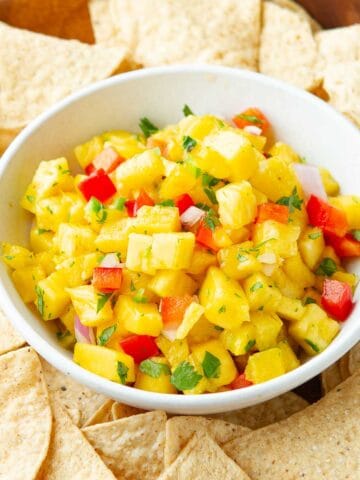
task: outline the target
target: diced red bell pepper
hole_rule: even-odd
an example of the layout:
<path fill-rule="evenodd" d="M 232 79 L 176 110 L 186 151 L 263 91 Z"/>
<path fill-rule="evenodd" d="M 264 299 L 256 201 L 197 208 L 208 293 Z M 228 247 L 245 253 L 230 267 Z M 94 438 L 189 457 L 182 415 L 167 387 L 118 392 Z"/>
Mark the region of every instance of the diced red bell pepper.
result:
<path fill-rule="evenodd" d="M 81 182 L 79 183 L 78 187 L 84 196 L 87 201 L 92 197 L 96 198 L 103 203 L 110 199 L 116 192 L 116 188 L 115 186 L 107 174 L 103 170 L 99 170 L 94 173 Z"/>
<path fill-rule="evenodd" d="M 201 222 L 196 235 L 196 239 L 197 243 L 211 250 L 216 253 L 219 249 L 219 248 L 214 239 L 213 231 L 202 222 Z"/>
<path fill-rule="evenodd" d="M 112 292 L 121 288 L 122 280 L 122 268 L 118 267 L 95 267 L 93 271 L 93 286 L 98 290 L 103 292 L 108 293 Z"/>
<path fill-rule="evenodd" d="M 340 237 L 344 236 L 348 230 L 349 226 L 344 212 L 330 205 L 318 197 L 311 195 L 306 207 L 311 225 L 319 227 L 326 233 L 334 234 Z"/>
<path fill-rule="evenodd" d="M 133 357 L 134 361 L 138 364 L 150 357 L 159 355 L 159 351 L 155 342 L 155 338 L 147 335 L 134 335 L 121 340 L 119 343 L 120 346 L 125 353 Z"/>
<path fill-rule="evenodd" d="M 287 206 L 273 203 L 267 203 L 259 205 L 258 209 L 257 223 L 263 222 L 267 220 L 273 220 L 282 223 L 287 224 L 289 217 L 289 209 Z"/>
<path fill-rule="evenodd" d="M 247 387 L 253 385 L 253 382 L 247 380 L 244 373 L 242 373 L 237 376 L 230 385 L 231 389 L 238 389 Z"/>
<path fill-rule="evenodd" d="M 340 237 L 333 235 L 327 234 L 326 239 L 327 243 L 331 245 L 334 249 L 336 253 L 339 257 L 360 257 L 360 242 L 355 239 L 349 234 L 345 235 L 344 237 Z"/>
<path fill-rule="evenodd" d="M 352 295 L 352 291 L 350 285 L 344 282 L 330 279 L 325 279 L 323 286 L 323 290 L 321 298 L 321 303 L 323 307 L 330 316 L 340 321 L 345 321 L 353 308 Z"/>
<path fill-rule="evenodd" d="M 161 303 L 161 313 L 164 326 L 168 327 L 172 327 L 176 328 L 180 325 L 183 319 L 186 310 L 190 304 L 194 301 L 194 297 L 190 295 L 180 296 L 166 297 L 162 298 Z"/>
<path fill-rule="evenodd" d="M 86 175 L 90 175 L 94 173 L 96 170 L 93 164 L 91 163 L 85 167 L 85 171 Z"/>
<path fill-rule="evenodd" d="M 130 200 L 126 201 L 125 205 L 127 209 L 128 214 L 130 217 L 134 217 L 137 215 L 137 211 L 143 206 L 147 205 L 148 206 L 154 206 L 155 204 L 152 198 L 143 190 L 142 189 L 138 197 L 134 200 Z"/>
<path fill-rule="evenodd" d="M 270 126 L 270 122 L 263 113 L 257 108 L 249 108 L 232 118 L 233 121 L 237 127 L 242 129 L 247 126 L 255 126 L 262 129 L 262 132 L 265 133 L 269 130 Z"/>
<path fill-rule="evenodd" d="M 96 170 L 103 169 L 106 173 L 110 173 L 116 169 L 125 159 L 118 154 L 113 148 L 107 146 L 102 152 L 97 155 L 93 161 L 93 165 Z"/>
<path fill-rule="evenodd" d="M 167 148 L 168 146 L 166 141 L 158 139 L 155 139 L 150 137 L 150 138 L 147 139 L 147 148 L 159 148 L 162 156 L 166 157 L 168 152 L 167 153 Z"/>
<path fill-rule="evenodd" d="M 181 195 L 175 199 L 175 205 L 179 210 L 180 215 L 185 212 L 188 208 L 195 205 L 195 204 L 191 196 L 187 194 L 182 194 L 184 195 Z"/>

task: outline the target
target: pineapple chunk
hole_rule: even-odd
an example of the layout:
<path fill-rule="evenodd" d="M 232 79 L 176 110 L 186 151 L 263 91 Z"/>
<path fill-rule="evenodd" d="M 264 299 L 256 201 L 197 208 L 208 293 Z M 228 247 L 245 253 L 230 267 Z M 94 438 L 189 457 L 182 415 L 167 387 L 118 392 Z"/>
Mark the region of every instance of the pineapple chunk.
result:
<path fill-rule="evenodd" d="M 298 181 L 294 171 L 292 169 L 282 158 L 276 157 L 272 157 L 259 163 L 259 168 L 251 178 L 250 181 L 255 188 L 266 195 L 271 201 L 275 201 L 284 196 L 290 196 L 295 186 L 299 192 L 300 190 Z"/>
<path fill-rule="evenodd" d="M 131 190 L 143 188 L 147 186 L 150 186 L 161 178 L 164 173 L 164 167 L 160 155 L 154 150 L 148 150 L 122 163 L 116 170 L 116 185 L 118 190 L 125 196 L 129 194 Z"/>
<path fill-rule="evenodd" d="M 180 270 L 175 271 L 169 270 L 159 270 L 156 274 L 148 283 L 148 288 L 158 296 L 161 297 L 192 295 L 197 288 L 197 283 L 187 274 Z"/>
<path fill-rule="evenodd" d="M 318 228 L 307 227 L 303 232 L 299 240 L 299 249 L 302 257 L 306 265 L 312 270 L 314 269 L 320 260 L 322 254 L 325 247 L 324 237 L 322 231 Z"/>
<path fill-rule="evenodd" d="M 31 184 L 28 185 L 28 186 L 23 197 L 22 198 L 20 204 L 22 208 L 29 211 L 34 214 L 35 214 L 36 202 L 36 191 L 34 186 L 32 182 Z"/>
<path fill-rule="evenodd" d="M 70 296 L 75 310 L 82 324 L 89 327 L 98 326 L 113 319 L 113 313 L 110 300 L 110 294 L 97 293 L 92 285 L 86 285 L 73 288 L 67 288 L 66 290 Z"/>
<path fill-rule="evenodd" d="M 129 236 L 129 241 L 127 253 L 126 263 L 126 267 L 131 270 L 144 273 L 151 275 L 155 273 L 155 270 L 152 265 L 152 252 L 153 238 L 149 235 L 144 235 L 132 233 Z"/>
<path fill-rule="evenodd" d="M 299 158 L 298 154 L 288 145 L 282 142 L 276 142 L 269 151 L 269 153 L 272 157 L 276 157 L 279 158 L 284 161 L 288 164 L 294 163 L 298 163 L 300 159 Z"/>
<path fill-rule="evenodd" d="M 250 141 L 254 148 L 260 152 L 263 152 L 265 146 L 267 142 L 267 137 L 265 136 L 252 134 L 242 129 L 241 131 L 242 135 Z"/>
<path fill-rule="evenodd" d="M 331 342 L 340 330 L 338 322 L 327 317 L 325 311 L 315 304 L 310 304 L 305 307 L 306 310 L 304 316 L 298 321 L 291 324 L 289 328 L 289 333 L 301 346 L 309 355 L 315 355 L 323 351 Z"/>
<path fill-rule="evenodd" d="M 158 233 L 166 233 L 177 232 L 181 230 L 179 211 L 177 207 L 166 207 L 159 205 L 154 206 L 144 206 L 139 209 L 137 213 L 137 216 L 134 222 L 134 232 L 137 233 L 149 234 Z"/>
<path fill-rule="evenodd" d="M 220 339 L 226 349 L 230 351 L 234 355 L 243 355 L 247 354 L 256 343 L 256 331 L 254 325 L 250 322 L 245 322 L 239 327 L 235 329 L 231 330 L 224 330 L 220 335 Z"/>
<path fill-rule="evenodd" d="M 214 338 L 219 338 L 222 328 L 217 326 L 209 322 L 203 315 L 195 324 L 192 328 L 188 334 L 187 338 L 190 345 L 192 345 L 204 342 Z"/>
<path fill-rule="evenodd" d="M 115 382 L 124 384 L 127 383 L 131 383 L 135 381 L 135 367 L 133 358 L 121 351 L 113 350 L 102 346 L 80 343 L 76 343 L 74 350 L 74 362 L 89 371 Z"/>
<path fill-rule="evenodd" d="M 12 277 L 14 283 L 17 290 L 25 303 L 29 303 L 34 301 L 37 297 L 36 290 L 36 286 L 38 282 L 46 277 L 46 273 L 42 267 L 37 265 L 32 266 L 24 267 L 13 272 Z"/>
<path fill-rule="evenodd" d="M 248 182 L 244 181 L 242 182 L 229 184 L 216 191 L 216 197 L 219 204 L 219 212 L 220 220 L 223 226 L 235 229 L 240 228 L 250 223 L 255 219 L 257 210 L 256 198 L 253 192 L 251 185 Z"/>
<path fill-rule="evenodd" d="M 128 246 L 129 234 L 134 231 L 135 218 L 124 218 L 114 222 L 104 224 L 101 229 L 99 234 L 95 240 L 95 247 L 105 253 L 118 252 L 120 253 L 122 258 L 126 256 L 127 246 Z"/>
<path fill-rule="evenodd" d="M 70 304 L 64 313 L 60 318 L 60 319 L 62 323 L 71 334 L 74 335 L 74 329 L 75 319 L 76 313 L 74 307 Z"/>
<path fill-rule="evenodd" d="M 179 122 L 178 128 L 181 138 L 184 136 L 189 136 L 193 138 L 198 141 L 202 140 L 213 131 L 219 129 L 219 119 L 212 115 L 203 115 L 201 116 L 189 115 Z"/>
<path fill-rule="evenodd" d="M 141 365 L 136 377 L 135 387 L 143 390 L 148 391 L 162 393 L 173 394 L 177 393 L 176 388 L 171 384 L 170 379 L 171 378 L 170 374 L 171 372 L 166 358 L 160 357 L 153 357 L 148 359 L 148 360 L 165 366 L 161 370 L 159 376 L 150 375 L 146 373 L 141 370 Z"/>
<path fill-rule="evenodd" d="M 256 346 L 259 351 L 263 351 L 275 346 L 276 346 L 281 331 L 284 324 L 276 314 L 272 314 L 260 312 L 255 312 L 251 314 L 251 323 L 255 328 L 255 332 Z"/>
<path fill-rule="evenodd" d="M 167 177 L 161 184 L 159 191 L 159 196 L 163 199 L 174 198 L 184 193 L 184 192 L 188 192 L 197 184 L 197 180 L 192 167 L 186 164 L 175 164 L 175 166 Z"/>
<path fill-rule="evenodd" d="M 301 230 L 299 226 L 295 226 L 287 224 L 286 225 L 272 220 L 268 220 L 256 224 L 253 233 L 253 238 L 254 244 L 260 244 L 264 242 L 268 242 L 266 247 L 283 258 L 287 258 L 296 255 L 297 251 L 298 251 L 297 242 Z"/>
<path fill-rule="evenodd" d="M 205 307 L 205 315 L 210 322 L 221 327 L 231 329 L 239 327 L 244 322 L 249 320 L 249 306 L 242 288 L 233 280 L 229 279 L 219 268 L 214 267 L 210 267 L 208 271 L 199 293 L 200 304 Z"/>
<path fill-rule="evenodd" d="M 104 147 L 113 147 L 118 153 L 122 158 L 129 159 L 136 155 L 142 153 L 145 149 L 145 145 L 139 140 L 139 136 L 132 134 L 128 132 L 119 130 L 120 131 L 112 131 L 106 132 L 101 136 L 104 143 Z"/>
<path fill-rule="evenodd" d="M 54 272 L 56 267 L 55 260 L 55 256 L 53 250 L 48 250 L 36 254 L 35 259 L 36 257 L 36 263 L 41 266 L 44 270 L 47 276 Z"/>
<path fill-rule="evenodd" d="M 354 289 L 358 283 L 358 279 L 357 275 L 352 273 L 340 271 L 336 271 L 332 276 L 332 279 L 347 283 L 348 284 Z"/>
<path fill-rule="evenodd" d="M 190 395 L 201 394 L 209 390 L 208 386 L 209 387 L 207 378 L 204 376 L 202 376 L 203 373 L 201 365 L 198 359 L 192 354 L 186 359 L 186 362 L 190 364 L 194 369 L 195 372 L 201 377 L 197 384 L 194 388 L 182 391 L 186 395 Z"/>
<path fill-rule="evenodd" d="M 8 266 L 13 269 L 18 269 L 33 265 L 35 263 L 35 259 L 34 254 L 27 249 L 23 247 L 5 242 L 2 242 L 1 246 L 2 248 L 2 253 L 1 257 L 4 262 Z"/>
<path fill-rule="evenodd" d="M 126 295 L 135 295 L 137 291 L 142 290 L 144 293 L 145 298 L 150 302 L 154 300 L 156 296 L 150 289 L 150 284 L 152 277 L 146 274 L 139 272 L 134 272 L 125 268 L 124 268 L 122 272 L 123 276 L 122 277 L 121 291 L 120 289 L 121 294 Z"/>
<path fill-rule="evenodd" d="M 190 232 L 182 232 L 180 233 L 159 233 L 153 235 L 152 254 L 152 266 L 156 269 L 170 269 L 177 270 L 189 268 L 193 253 L 195 242 L 194 234 Z"/>
<path fill-rule="evenodd" d="M 100 154 L 104 147 L 103 145 L 103 141 L 100 136 L 96 136 L 87 142 L 76 147 L 75 146 L 74 153 L 76 158 L 80 166 L 84 169 L 91 164 L 97 155 Z"/>
<path fill-rule="evenodd" d="M 275 284 L 280 290 L 280 291 L 284 296 L 296 299 L 296 298 L 300 298 L 303 296 L 304 292 L 303 288 L 296 283 L 291 281 L 290 279 L 284 272 L 280 267 L 273 272 L 271 277 Z"/>
<path fill-rule="evenodd" d="M 119 340 L 131 335 L 118 320 L 118 313 L 117 308 L 115 303 L 114 312 L 114 318 L 96 327 L 96 335 L 97 343 L 104 346 L 104 332 L 109 332 L 109 328 L 111 334 L 105 344 L 108 348 L 113 348 L 116 350 L 121 350 L 119 343 Z"/>
<path fill-rule="evenodd" d="M 299 299 L 291 298 L 283 296 L 275 312 L 282 318 L 288 321 L 297 321 L 301 319 L 305 312 L 305 308 L 302 303 Z"/>
<path fill-rule="evenodd" d="M 286 259 L 283 266 L 283 269 L 285 273 L 292 281 L 296 283 L 296 282 L 304 288 L 313 286 L 315 283 L 315 276 L 303 261 L 299 253 L 294 256 Z"/>
<path fill-rule="evenodd" d="M 261 310 L 265 312 L 275 312 L 281 300 L 281 294 L 278 288 L 262 273 L 256 273 L 245 279 L 244 286 L 245 293 L 252 311 Z"/>
<path fill-rule="evenodd" d="M 50 231 L 38 228 L 38 227 L 35 223 L 30 230 L 30 246 L 34 253 L 37 253 L 50 250 L 53 248 L 53 243 L 54 233 Z"/>
<path fill-rule="evenodd" d="M 176 332 L 176 339 L 182 340 L 186 337 L 190 331 L 194 326 L 200 319 L 204 313 L 204 307 L 196 302 L 192 302 L 186 309 L 183 319 Z"/>
<path fill-rule="evenodd" d="M 246 242 L 239 245 L 235 245 L 219 250 L 218 257 L 220 266 L 226 275 L 237 280 L 240 280 L 245 278 L 253 273 L 261 271 L 262 265 L 253 254 L 252 254 L 247 251 L 252 247 L 252 242 Z"/>
<path fill-rule="evenodd" d="M 281 349 L 277 347 L 276 347 L 256 353 L 250 356 L 245 371 L 245 376 L 247 380 L 249 380 L 255 384 L 262 383 L 284 374 L 286 370 L 283 353 Z"/>
<path fill-rule="evenodd" d="M 210 266 L 217 264 L 216 256 L 207 250 L 203 249 L 204 248 L 195 247 L 189 268 L 187 270 L 188 273 L 195 275 L 203 274 Z"/>
<path fill-rule="evenodd" d="M 159 335 L 163 327 L 161 314 L 159 312 L 156 304 L 142 303 L 138 303 L 133 300 L 132 297 L 126 296 L 120 296 L 116 304 L 117 314 L 117 322 L 121 324 L 127 331 L 140 335 L 148 335 L 156 337 Z"/>
<path fill-rule="evenodd" d="M 69 258 L 60 263 L 56 266 L 56 270 L 61 272 L 66 280 L 66 285 L 71 288 L 83 285 L 89 282 L 92 277 L 94 268 L 98 266 L 100 257 L 98 253 L 89 253 L 89 254 L 77 256 L 78 257 Z"/>
<path fill-rule="evenodd" d="M 277 347 L 282 351 L 283 359 L 285 367 L 285 371 L 288 372 L 300 366 L 300 362 L 287 340 L 282 340 L 282 341 L 278 343 Z"/>
<path fill-rule="evenodd" d="M 186 339 L 180 340 L 176 340 L 172 341 L 172 342 L 162 335 L 161 335 L 156 339 L 156 343 L 161 352 L 162 352 L 170 364 L 171 368 L 175 368 L 178 364 L 186 360 L 190 353 L 187 341 Z"/>
<path fill-rule="evenodd" d="M 36 287 L 37 298 L 35 304 L 43 319 L 46 320 L 52 320 L 61 316 L 70 302 L 70 297 L 66 289 L 66 281 L 61 272 L 54 272 L 44 279 L 39 281 Z"/>
<path fill-rule="evenodd" d="M 60 224 L 57 232 L 54 238 L 54 244 L 57 248 L 59 252 L 69 257 L 72 257 L 86 253 L 91 252 L 95 250 L 95 243 L 96 235 L 90 227 L 86 226 L 81 226 L 65 223 Z"/>
<path fill-rule="evenodd" d="M 67 222 L 69 217 L 69 209 L 70 207 L 68 203 L 64 201 L 62 196 L 58 195 L 41 199 L 36 202 L 35 212 L 38 228 L 43 230 L 47 230 L 51 231 L 56 232 L 60 224 Z"/>
<path fill-rule="evenodd" d="M 72 176 L 70 174 L 69 166 L 67 161 L 64 157 L 48 161 L 43 161 L 39 164 L 32 181 L 32 185 L 34 189 L 37 200 L 55 195 L 63 191 L 71 191 L 74 185 Z"/>
<path fill-rule="evenodd" d="M 341 210 L 345 213 L 349 225 L 349 229 L 360 229 L 360 197 L 353 195 L 341 195 L 336 197 L 329 199 L 330 204 L 335 207 Z"/>
<path fill-rule="evenodd" d="M 328 170 L 322 167 L 319 167 L 319 169 L 323 185 L 325 189 L 327 195 L 332 196 L 338 195 L 339 191 L 339 185 Z"/>

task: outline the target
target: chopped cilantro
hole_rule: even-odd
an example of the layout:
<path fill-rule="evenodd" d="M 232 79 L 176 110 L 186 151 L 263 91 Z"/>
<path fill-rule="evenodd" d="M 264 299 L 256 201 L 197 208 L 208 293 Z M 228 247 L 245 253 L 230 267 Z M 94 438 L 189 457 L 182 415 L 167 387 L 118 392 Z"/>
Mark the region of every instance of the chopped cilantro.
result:
<path fill-rule="evenodd" d="M 276 203 L 282 205 L 288 206 L 289 210 L 290 213 L 294 213 L 295 209 L 301 210 L 303 201 L 298 195 L 297 189 L 295 186 L 290 196 L 285 196 L 278 199 Z"/>
<path fill-rule="evenodd" d="M 236 116 L 238 117 L 236 118 L 240 118 L 244 120 L 258 125 L 262 125 L 263 124 L 263 120 L 256 116 L 254 115 L 240 114 Z"/>
<path fill-rule="evenodd" d="M 194 114 L 190 107 L 186 104 L 185 104 L 182 110 L 185 117 L 189 116 L 190 115 L 194 115 Z"/>
<path fill-rule="evenodd" d="M 134 284 L 133 280 L 131 280 L 130 285 L 130 291 L 136 291 L 136 288 Z"/>
<path fill-rule="evenodd" d="M 304 301 L 304 305 L 312 304 L 316 304 L 317 303 L 315 299 L 311 297 L 307 296 Z"/>
<path fill-rule="evenodd" d="M 202 176 L 202 186 L 205 187 L 212 187 L 217 185 L 221 180 L 207 173 L 203 173 Z"/>
<path fill-rule="evenodd" d="M 53 214 L 54 213 L 50 206 L 48 205 L 47 204 L 46 209 L 50 212 L 48 213 Z"/>
<path fill-rule="evenodd" d="M 188 152 L 190 152 L 194 149 L 197 144 L 196 140 L 189 136 L 183 136 L 182 143 L 183 148 Z"/>
<path fill-rule="evenodd" d="M 325 257 L 320 264 L 315 273 L 318 275 L 322 275 L 331 277 L 337 270 L 337 266 L 333 259 L 328 257 Z"/>
<path fill-rule="evenodd" d="M 159 130 L 148 118 L 144 117 L 140 119 L 139 126 L 143 133 L 146 138 L 147 138 L 158 131 Z"/>
<path fill-rule="evenodd" d="M 195 206 L 207 212 L 210 212 L 208 211 L 212 210 L 209 206 L 204 203 L 200 202 L 195 205 Z"/>
<path fill-rule="evenodd" d="M 254 292 L 264 287 L 263 283 L 259 281 L 257 282 L 256 282 L 251 286 L 250 291 L 250 292 Z"/>
<path fill-rule="evenodd" d="M 210 209 L 205 216 L 203 220 L 205 225 L 211 230 L 214 231 L 215 229 L 220 223 L 219 219 L 215 216 L 215 212 L 214 211 Z"/>
<path fill-rule="evenodd" d="M 122 384 L 125 384 L 126 382 L 128 371 L 129 369 L 123 362 L 119 361 L 117 363 L 117 373 Z"/>
<path fill-rule="evenodd" d="M 137 303 L 147 303 L 148 301 L 147 297 L 144 296 L 145 290 L 144 288 L 140 288 L 136 293 L 133 298 L 133 301 Z"/>
<path fill-rule="evenodd" d="M 184 162 L 189 168 L 192 172 L 195 177 L 195 178 L 199 178 L 202 172 L 201 170 L 196 164 L 192 157 L 190 155 L 186 157 Z"/>
<path fill-rule="evenodd" d="M 153 378 L 159 378 L 162 374 L 166 375 L 170 375 L 171 371 L 168 365 L 167 365 L 163 363 L 157 362 L 150 359 L 146 359 L 140 363 L 140 367 L 139 367 L 141 372 L 146 374 Z"/>
<path fill-rule="evenodd" d="M 38 235 L 42 235 L 42 234 L 51 232 L 50 230 L 39 228 L 37 231 Z"/>
<path fill-rule="evenodd" d="M 175 205 L 174 200 L 172 199 L 167 199 L 165 200 L 164 200 L 158 203 L 158 205 L 166 207 L 168 206 L 170 207 L 174 207 Z"/>
<path fill-rule="evenodd" d="M 309 339 L 305 339 L 305 342 L 317 353 L 321 352 L 320 351 L 320 348 L 314 343 L 310 340 Z"/>
<path fill-rule="evenodd" d="M 307 162 L 306 157 L 304 156 L 299 156 L 299 162 L 303 164 L 306 164 Z"/>
<path fill-rule="evenodd" d="M 35 196 L 31 195 L 27 195 L 26 198 L 27 199 L 29 203 L 34 203 L 35 199 Z"/>
<path fill-rule="evenodd" d="M 258 310 L 259 311 L 263 311 L 264 310 L 264 306 L 263 305 L 259 307 Z"/>
<path fill-rule="evenodd" d="M 248 260 L 247 256 L 242 254 L 243 253 L 239 252 L 236 257 L 237 260 L 241 263 L 242 263 Z"/>
<path fill-rule="evenodd" d="M 113 205 L 116 210 L 123 211 L 125 207 L 126 199 L 127 198 L 121 197 L 119 198 L 117 198 Z"/>
<path fill-rule="evenodd" d="M 37 285 L 35 288 L 35 290 L 37 297 L 36 305 L 38 310 L 42 317 L 44 317 L 45 304 L 44 299 L 44 290 L 40 287 Z"/>
<path fill-rule="evenodd" d="M 321 237 L 321 232 L 315 232 L 310 234 L 309 233 L 308 238 L 309 238 L 313 240 L 317 239 L 317 238 Z"/>
<path fill-rule="evenodd" d="M 216 325 L 215 324 L 214 329 L 218 331 L 222 331 L 225 329 L 223 327 Z"/>
<path fill-rule="evenodd" d="M 254 339 L 250 339 L 252 340 L 249 340 L 245 347 L 245 349 L 244 349 L 247 354 L 255 345 L 256 343 L 256 340 Z"/>
<path fill-rule="evenodd" d="M 209 188 L 205 187 L 204 190 L 204 192 L 212 203 L 214 204 L 218 204 L 218 202 L 216 198 L 215 192 Z"/>
<path fill-rule="evenodd" d="M 116 324 L 113 325 L 104 329 L 101 333 L 98 341 L 99 345 L 104 346 L 109 340 L 116 330 Z"/>
<path fill-rule="evenodd" d="M 93 197 L 92 196 L 88 203 L 88 207 L 91 212 L 95 213 L 97 223 L 101 224 L 105 222 L 107 218 L 107 213 L 106 208 L 97 198 Z"/>
<path fill-rule="evenodd" d="M 218 378 L 220 374 L 220 369 L 221 363 L 218 357 L 214 356 L 214 355 L 207 351 L 206 350 L 205 355 L 202 364 L 203 371 L 206 378 Z"/>
<path fill-rule="evenodd" d="M 56 332 L 56 336 L 59 341 L 65 338 L 70 335 L 72 334 L 67 330 L 65 331 L 58 331 Z"/>
<path fill-rule="evenodd" d="M 189 390 L 195 388 L 196 386 L 202 378 L 202 375 L 196 372 L 193 366 L 187 361 L 182 361 L 176 368 L 171 376 L 171 383 L 179 390 Z"/>
<path fill-rule="evenodd" d="M 360 242 L 360 229 L 355 229 L 357 230 L 353 230 L 350 232 L 353 238 L 358 241 Z"/>
<path fill-rule="evenodd" d="M 109 293 L 98 293 L 97 296 L 98 297 L 97 304 L 96 313 L 99 313 L 105 305 L 111 296 L 113 294 Z"/>
<path fill-rule="evenodd" d="M 4 257 L 5 259 L 10 261 L 14 259 L 16 257 L 13 255 L 5 255 Z"/>
<path fill-rule="evenodd" d="M 225 313 L 226 311 L 226 307 L 227 306 L 223 305 L 219 308 L 218 313 Z"/>

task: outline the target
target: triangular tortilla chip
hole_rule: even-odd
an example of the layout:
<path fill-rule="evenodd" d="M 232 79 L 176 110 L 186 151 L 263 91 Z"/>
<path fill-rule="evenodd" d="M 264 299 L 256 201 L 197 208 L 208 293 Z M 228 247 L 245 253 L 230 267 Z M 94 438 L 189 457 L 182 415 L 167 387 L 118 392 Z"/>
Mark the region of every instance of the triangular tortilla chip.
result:
<path fill-rule="evenodd" d="M 339 362 L 337 361 L 321 373 L 321 382 L 323 393 L 326 394 L 328 393 L 340 384 L 343 380 L 341 375 L 339 366 Z"/>
<path fill-rule="evenodd" d="M 112 407 L 115 401 L 111 400 L 106 400 L 92 416 L 85 422 L 84 427 L 85 427 L 102 423 L 108 422 L 112 420 Z"/>
<path fill-rule="evenodd" d="M 260 53 L 259 64 L 260 72 L 277 78 L 301 88 L 306 89 L 314 89 L 320 82 L 315 70 L 317 57 L 316 44 L 308 21 L 296 12 L 269 2 L 264 2 L 263 23 L 263 27 L 261 35 Z"/>
<path fill-rule="evenodd" d="M 280 6 L 281 7 L 286 8 L 298 14 L 307 21 L 310 25 L 313 32 L 317 32 L 321 30 L 322 30 L 322 28 L 320 24 L 313 18 L 312 18 L 304 8 L 293 0 L 271 0 L 271 2 L 276 4 Z"/>
<path fill-rule="evenodd" d="M 350 373 L 353 374 L 358 370 L 360 369 L 360 343 L 356 345 L 350 350 L 349 355 L 349 365 L 348 363 Z"/>
<path fill-rule="evenodd" d="M 318 45 L 318 57 L 320 66 L 325 66 L 328 64 L 356 61 L 360 61 L 360 24 L 351 26 L 326 30 L 317 33 L 315 37 Z"/>
<path fill-rule="evenodd" d="M 135 415 L 146 413 L 146 411 L 124 404 L 116 402 L 115 402 L 112 407 L 112 420 L 117 420 L 123 418 L 124 418 Z"/>
<path fill-rule="evenodd" d="M 49 391 L 56 400 L 60 401 L 67 410 L 74 423 L 81 427 L 94 415 L 107 399 L 104 395 L 97 393 L 78 383 L 69 376 L 64 374 L 55 368 L 43 359 L 41 359 L 43 370 Z"/>
<path fill-rule="evenodd" d="M 198 432 L 193 437 L 177 458 L 172 464 L 159 478 L 159 480 L 219 480 L 223 479 L 236 480 L 250 480 L 248 476 L 229 458 L 210 436 L 205 433 Z"/>
<path fill-rule="evenodd" d="M 280 396 L 259 404 L 239 410 L 212 415 L 211 417 L 221 419 L 228 422 L 241 425 L 251 429 L 258 429 L 284 419 L 305 408 L 309 404 L 302 398 L 291 391 Z"/>
<path fill-rule="evenodd" d="M 114 476 L 106 466 L 85 438 L 81 432 L 72 422 L 65 410 L 59 402 L 52 399 L 52 407 L 54 418 L 54 424 L 50 447 L 47 458 L 41 471 L 41 479 L 46 480 L 60 480 L 73 479 L 84 480 L 88 479 L 105 480 L 114 480 Z"/>
<path fill-rule="evenodd" d="M 2 355 L 0 361 L 0 478 L 12 480 L 28 480 L 35 479 L 48 451 L 50 440 L 52 424 L 52 415 L 45 383 L 41 371 L 41 366 L 38 356 L 32 348 L 28 347 Z"/>
<path fill-rule="evenodd" d="M 131 480 L 155 480 L 163 470 L 166 414 L 160 411 L 154 411 L 144 414 L 130 417 L 110 422 L 83 428 L 83 432 L 88 440 L 99 454 L 105 463 L 113 472 L 118 479 Z"/>
<path fill-rule="evenodd" d="M 317 403 L 283 421 L 248 434 L 244 439 L 240 438 L 228 443 L 224 447 L 225 452 L 239 464 L 254 479 L 268 480 L 281 479 L 313 479 L 340 480 L 360 478 L 360 371 L 328 394 Z"/>
<path fill-rule="evenodd" d="M 17 349 L 23 346 L 26 342 L 14 328 L 6 317 L 4 313 L 0 309 L 0 355 L 7 352 Z M 1 138 L 1 131 L 0 136 Z"/>
<path fill-rule="evenodd" d="M 200 0 L 194 2 L 187 0 L 168 1 L 160 0 L 111 0 L 110 5 L 114 23 L 118 28 L 121 36 L 126 42 L 135 63 L 146 67 L 178 63 L 212 63 L 257 70 L 261 4 L 260 0 L 224 0 L 220 2 Z"/>
<path fill-rule="evenodd" d="M 168 467 L 178 456 L 181 450 L 183 449 L 195 432 L 201 432 L 206 433 L 212 437 L 220 447 L 224 444 L 235 438 L 245 435 L 251 431 L 251 430 L 244 427 L 225 422 L 221 420 L 209 419 L 203 417 L 189 416 L 178 416 L 168 420 L 166 424 L 166 437 L 164 459 L 165 457 L 165 467 Z"/>
<path fill-rule="evenodd" d="M 126 50 L 119 48 L 113 49 L 95 45 L 84 44 L 74 40 L 63 40 L 24 30 L 14 28 L 0 22 L 0 117 L 0 129 L 15 129 L 24 127 L 27 123 L 54 103 L 80 88 L 91 83 L 108 77 L 114 73 L 126 69 Z"/>
<path fill-rule="evenodd" d="M 124 45 L 125 47 L 125 41 L 121 38 L 119 30 L 115 25 L 110 10 L 110 5 L 109 1 L 99 0 L 90 0 L 88 4 L 89 8 L 91 21 L 95 37 L 96 43 L 106 46 L 111 46 L 109 47 Z"/>

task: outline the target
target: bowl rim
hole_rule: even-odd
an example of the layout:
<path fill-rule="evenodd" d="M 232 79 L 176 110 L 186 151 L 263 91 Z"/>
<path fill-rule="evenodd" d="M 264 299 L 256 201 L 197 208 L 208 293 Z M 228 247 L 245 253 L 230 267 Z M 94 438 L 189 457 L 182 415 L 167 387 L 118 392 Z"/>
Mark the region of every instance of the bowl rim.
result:
<path fill-rule="evenodd" d="M 324 351 L 290 372 L 266 382 L 248 388 L 216 393 L 206 393 L 199 395 L 179 395 L 150 392 L 119 384 L 94 374 L 79 366 L 71 359 L 51 345 L 38 333 L 33 329 L 12 301 L 4 284 L 0 281 L 0 297 L 3 309 L 15 327 L 25 339 L 43 357 L 57 369 L 70 376 L 80 383 L 107 396 L 141 408 L 150 409 L 160 409 L 175 413 L 214 413 L 234 410 L 239 400 L 241 405 L 254 405 L 289 391 L 317 375 L 345 354 L 360 338 L 360 324 L 342 335 L 341 341 L 332 344 Z M 266 87 L 274 88 L 296 96 L 322 110 L 333 117 L 335 121 L 342 123 L 355 134 L 359 135 L 357 128 L 345 117 L 324 101 L 307 92 L 280 81 L 255 72 L 227 67 L 207 65 L 173 65 L 175 66 L 156 67 L 124 73 L 95 83 L 85 87 L 53 105 L 29 124 L 16 138 L 2 156 L 0 166 L 0 181 L 12 158 L 32 134 L 58 112 L 64 110 L 70 105 L 83 98 L 116 85 L 148 77 L 160 77 L 164 75 L 193 74 L 211 74 L 232 77 L 237 76 L 247 80 L 259 82 Z M 360 307 L 359 302 L 354 309 L 360 315 Z"/>

